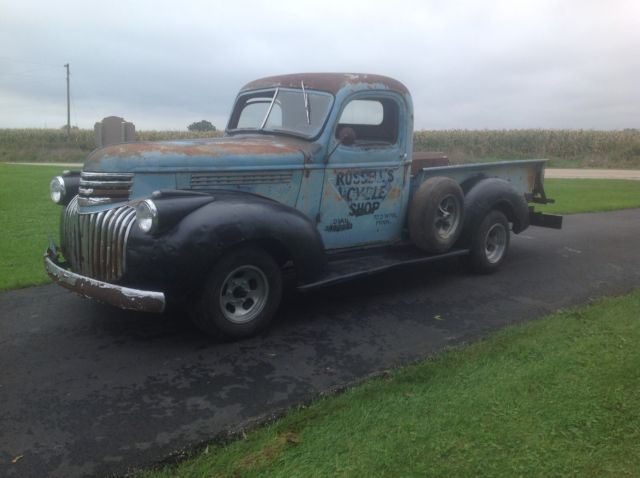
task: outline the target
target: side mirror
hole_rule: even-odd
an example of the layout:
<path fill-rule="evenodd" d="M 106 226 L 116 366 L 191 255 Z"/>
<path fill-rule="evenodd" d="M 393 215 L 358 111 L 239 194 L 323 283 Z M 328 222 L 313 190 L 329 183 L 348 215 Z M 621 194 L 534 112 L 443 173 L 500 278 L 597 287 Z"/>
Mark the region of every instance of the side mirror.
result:
<path fill-rule="evenodd" d="M 356 139 L 356 134 L 353 128 L 349 127 L 342 127 L 338 133 L 338 142 L 335 146 L 327 156 L 325 160 L 328 163 L 329 160 L 340 144 L 341 145 L 350 146 L 354 144 Z"/>
<path fill-rule="evenodd" d="M 340 143 L 346 146 L 350 146 L 354 144 L 356 139 L 356 134 L 353 128 L 349 127 L 343 127 L 339 132 L 339 136 L 338 136 Z"/>

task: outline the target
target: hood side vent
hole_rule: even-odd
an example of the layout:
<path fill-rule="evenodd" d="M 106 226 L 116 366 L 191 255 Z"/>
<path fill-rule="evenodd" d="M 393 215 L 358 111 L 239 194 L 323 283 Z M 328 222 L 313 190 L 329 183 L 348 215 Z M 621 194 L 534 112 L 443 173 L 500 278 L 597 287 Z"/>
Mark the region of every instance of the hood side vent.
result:
<path fill-rule="evenodd" d="M 234 186 L 287 183 L 292 181 L 292 171 L 275 171 L 271 172 L 257 171 L 251 171 L 249 172 L 226 172 L 204 173 L 196 173 L 192 174 L 190 183 L 192 189 L 200 189 L 205 190 L 225 186 Z"/>

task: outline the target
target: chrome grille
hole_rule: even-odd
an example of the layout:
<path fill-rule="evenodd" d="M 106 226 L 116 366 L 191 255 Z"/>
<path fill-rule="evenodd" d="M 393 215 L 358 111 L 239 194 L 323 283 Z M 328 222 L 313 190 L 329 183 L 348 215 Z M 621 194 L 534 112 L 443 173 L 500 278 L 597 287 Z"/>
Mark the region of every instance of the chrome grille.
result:
<path fill-rule="evenodd" d="M 128 206 L 123 206 L 96 213 L 80 214 L 78 210 L 79 199 L 77 195 L 69 204 L 63 213 L 61 225 L 61 246 L 63 254 L 72 267 L 74 272 L 104 281 L 114 281 L 120 278 L 125 272 L 125 262 L 126 244 L 130 230 L 135 219 L 135 208 Z"/>
<path fill-rule="evenodd" d="M 254 171 L 247 172 L 226 172 L 204 173 L 194 173 L 191 177 L 191 189 L 208 189 L 222 186 L 237 185 L 249 185 L 266 184 L 287 183 L 292 180 L 292 171 L 286 171 L 260 172 Z"/>
<path fill-rule="evenodd" d="M 79 186 L 79 205 L 84 206 L 122 202 L 126 202 L 129 198 L 133 180 L 133 173 L 104 173 L 86 172 L 82 171 Z"/>

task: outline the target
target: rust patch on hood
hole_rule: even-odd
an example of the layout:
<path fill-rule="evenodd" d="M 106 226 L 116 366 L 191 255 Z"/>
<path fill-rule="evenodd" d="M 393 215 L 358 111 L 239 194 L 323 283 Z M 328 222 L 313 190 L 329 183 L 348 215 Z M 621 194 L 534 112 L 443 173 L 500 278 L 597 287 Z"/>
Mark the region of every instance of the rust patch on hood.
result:
<path fill-rule="evenodd" d="M 98 151 L 92 156 L 117 156 L 121 157 L 136 156 L 142 156 L 148 153 L 154 153 L 191 156 L 251 155 L 275 155 L 299 152 L 300 149 L 284 142 L 264 141 L 212 140 L 208 141 L 142 142 L 126 143 L 109 146 Z"/>
<path fill-rule="evenodd" d="M 111 159 L 116 158 L 120 159 L 166 156 L 198 157 L 251 156 L 274 156 L 296 154 L 302 153 L 306 160 L 310 156 L 312 145 L 305 141 L 284 137 L 257 137 L 253 135 L 241 137 L 228 137 L 203 140 L 136 142 L 118 144 L 99 149 L 90 155 L 85 166 L 91 163 L 96 164 L 107 158 Z"/>

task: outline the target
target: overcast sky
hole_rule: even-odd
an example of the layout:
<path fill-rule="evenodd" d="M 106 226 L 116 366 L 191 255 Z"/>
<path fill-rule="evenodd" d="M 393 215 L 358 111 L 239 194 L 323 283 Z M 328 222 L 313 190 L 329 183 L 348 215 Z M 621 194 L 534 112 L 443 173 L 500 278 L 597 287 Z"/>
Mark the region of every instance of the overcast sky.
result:
<path fill-rule="evenodd" d="M 65 62 L 71 66 L 71 123 L 89 129 L 100 118 L 115 114 L 135 123 L 138 129 L 185 129 L 191 122 L 206 118 L 223 129 L 238 88 L 252 79 L 275 74 L 316 71 L 365 72 L 393 76 L 407 85 L 413 94 L 416 129 L 549 128 L 612 129 L 640 128 L 640 0 L 491 1 L 354 1 L 188 1 L 0 0 L 0 127 L 59 127 L 66 124 Z"/>

